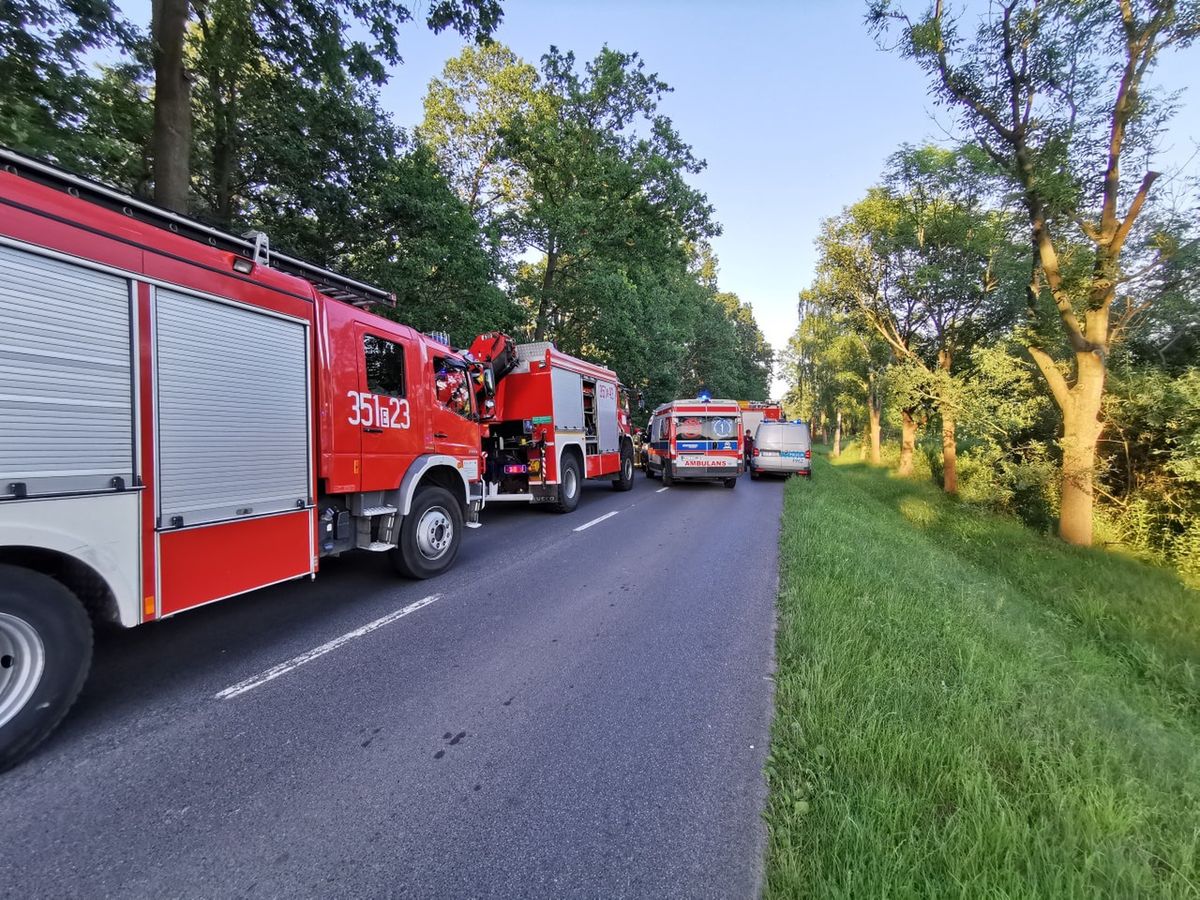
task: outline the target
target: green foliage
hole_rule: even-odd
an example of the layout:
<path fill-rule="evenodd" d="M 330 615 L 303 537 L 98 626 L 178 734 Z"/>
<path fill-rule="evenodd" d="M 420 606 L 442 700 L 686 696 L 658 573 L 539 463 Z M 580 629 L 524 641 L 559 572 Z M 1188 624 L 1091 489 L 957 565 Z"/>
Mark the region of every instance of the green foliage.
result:
<path fill-rule="evenodd" d="M 420 133 L 449 172 L 454 185 L 511 266 L 506 279 L 526 318 L 530 338 L 554 340 L 563 350 L 606 363 L 652 405 L 706 386 L 717 393 L 743 398 L 765 398 L 773 358 L 747 304 L 719 290 L 706 239 L 719 231 L 706 198 L 687 182 L 703 166 L 657 107 L 668 87 L 635 55 L 606 48 L 580 71 L 573 55 L 551 48 L 537 70 L 500 45 L 465 50 L 431 83 Z"/>
<path fill-rule="evenodd" d="M 1105 417 L 1109 427 L 1105 444 L 1107 469 L 1104 479 L 1111 498 L 1100 512 L 1110 539 L 1174 562 L 1184 572 L 1200 574 L 1200 547 L 1197 542 L 1200 520 L 1200 369 L 1189 368 L 1177 376 L 1158 368 L 1138 367 L 1114 372 L 1106 402 Z"/>
<path fill-rule="evenodd" d="M 815 481 L 789 483 L 783 519 L 774 725 L 768 762 L 766 897 L 1195 897 L 1200 786 L 1200 595 L 1165 570 L 1112 554 L 1054 544 L 1017 523 L 952 502 L 930 486 L 864 467 L 816 461 Z"/>
<path fill-rule="evenodd" d="M 80 124 L 86 121 L 93 92 L 105 90 L 103 85 L 95 85 L 85 70 L 85 54 L 102 50 L 130 50 L 136 45 L 136 32 L 122 17 L 112 0 L 7 0 L 0 7 L 0 114 L 0 144 L 35 155 L 47 155 L 76 168 L 91 154 L 106 155 L 104 150 L 93 146 L 98 133 L 79 133 Z"/>

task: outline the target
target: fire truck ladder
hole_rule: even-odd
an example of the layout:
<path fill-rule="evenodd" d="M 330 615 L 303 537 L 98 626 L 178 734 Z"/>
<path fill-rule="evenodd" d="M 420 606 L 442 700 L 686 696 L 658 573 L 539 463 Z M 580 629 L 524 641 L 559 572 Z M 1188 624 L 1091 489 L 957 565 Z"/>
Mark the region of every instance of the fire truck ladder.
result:
<path fill-rule="evenodd" d="M 0 164 L 6 171 L 122 213 L 131 218 L 164 228 L 174 233 L 241 256 L 249 260 L 307 280 L 324 296 L 359 307 L 366 307 L 378 304 L 396 306 L 395 294 L 313 264 L 270 249 L 269 241 L 263 232 L 252 232 L 239 237 L 185 216 L 133 197 L 100 182 L 83 177 L 4 147 L 0 145 Z"/>

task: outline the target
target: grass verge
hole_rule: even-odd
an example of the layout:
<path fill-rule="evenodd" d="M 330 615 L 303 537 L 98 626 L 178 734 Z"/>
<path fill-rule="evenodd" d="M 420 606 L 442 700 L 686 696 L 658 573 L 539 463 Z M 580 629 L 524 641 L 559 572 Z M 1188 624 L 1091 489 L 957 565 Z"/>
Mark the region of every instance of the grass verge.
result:
<path fill-rule="evenodd" d="M 851 464 L 833 466 L 821 459 L 813 483 L 789 482 L 783 521 L 776 713 L 767 768 L 769 845 L 767 897 L 1200 897 L 1200 596 L 1170 572 L 1113 554 L 1069 547 L 1007 520 L 957 504 L 927 484 L 895 479 L 882 470 Z"/>

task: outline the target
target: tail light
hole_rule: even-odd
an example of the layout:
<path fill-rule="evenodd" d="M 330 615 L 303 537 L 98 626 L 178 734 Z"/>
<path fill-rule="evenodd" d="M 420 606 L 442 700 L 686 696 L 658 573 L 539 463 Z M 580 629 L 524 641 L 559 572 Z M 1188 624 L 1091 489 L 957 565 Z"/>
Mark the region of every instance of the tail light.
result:
<path fill-rule="evenodd" d="M 811 459 L 811 449 L 807 449 L 805 452 L 805 458 L 807 459 Z"/>
<path fill-rule="evenodd" d="M 752 456 L 757 458 L 760 454 L 759 449 L 756 447 L 752 449 Z"/>

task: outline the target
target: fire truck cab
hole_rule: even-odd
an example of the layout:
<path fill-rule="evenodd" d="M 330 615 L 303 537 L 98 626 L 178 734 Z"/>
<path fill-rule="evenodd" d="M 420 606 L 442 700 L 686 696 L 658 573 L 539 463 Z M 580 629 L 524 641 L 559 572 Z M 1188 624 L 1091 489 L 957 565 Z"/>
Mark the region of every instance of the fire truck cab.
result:
<path fill-rule="evenodd" d="M 661 476 L 666 487 L 676 480 L 719 479 L 727 488 L 734 489 L 744 468 L 743 431 L 740 407 L 736 401 L 701 398 L 671 401 L 656 408 L 650 421 L 648 442 L 645 447 L 645 470 L 647 477 Z"/>
<path fill-rule="evenodd" d="M 634 459 L 627 394 L 613 371 L 558 351 L 550 341 L 516 345 L 509 336 L 493 333 L 476 338 L 469 355 L 490 368 L 494 389 L 493 405 L 482 412 L 485 496 L 486 502 L 510 501 L 552 504 L 560 512 L 571 512 L 578 505 L 583 479 L 610 478 L 616 490 L 629 490 L 633 487 Z"/>
<path fill-rule="evenodd" d="M 476 415 L 466 359 L 445 344 L 363 308 L 390 301 L 386 292 L 272 251 L 262 234 L 240 239 L 13 153 L 0 149 L 0 574 L 0 771 L 24 755 L 63 718 L 79 690 L 90 664 L 92 621 L 106 620 L 130 627 L 289 579 L 315 576 L 321 558 L 355 548 L 388 553 L 399 572 L 421 579 L 445 571 L 458 554 L 465 525 L 484 501 Z"/>

